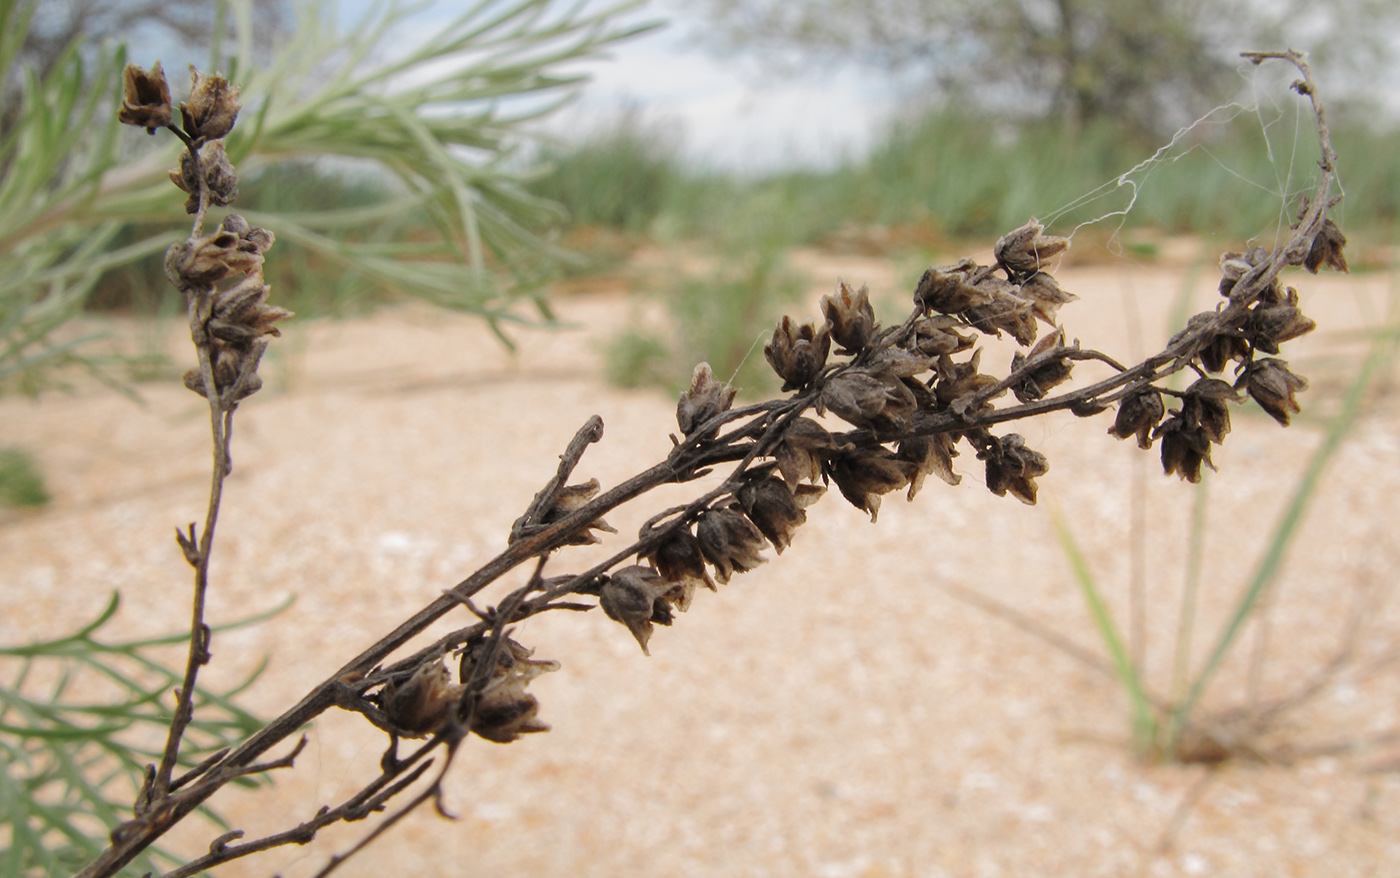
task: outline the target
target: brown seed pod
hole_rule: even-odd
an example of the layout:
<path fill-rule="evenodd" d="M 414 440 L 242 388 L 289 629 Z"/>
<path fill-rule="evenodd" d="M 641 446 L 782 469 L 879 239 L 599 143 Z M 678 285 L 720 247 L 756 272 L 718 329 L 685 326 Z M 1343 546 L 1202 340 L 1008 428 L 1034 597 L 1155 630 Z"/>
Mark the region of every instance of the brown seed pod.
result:
<path fill-rule="evenodd" d="M 150 135 L 170 124 L 173 112 L 170 90 L 160 63 L 156 62 L 149 71 L 136 65 L 128 64 L 123 71 L 123 101 L 117 117 L 121 123 L 145 128 Z"/>
<path fill-rule="evenodd" d="M 764 349 L 765 357 L 784 383 L 782 389 L 788 391 L 800 388 L 811 382 L 826 363 L 830 345 L 830 338 L 825 327 L 819 330 L 810 322 L 798 324 L 788 316 L 784 316 Z"/>
<path fill-rule="evenodd" d="M 690 389 L 680 395 L 677 410 L 678 425 L 683 435 L 689 437 L 702 424 L 729 409 L 737 392 L 735 388 L 716 379 L 709 364 L 702 361 L 693 371 Z M 714 436 L 718 429 L 708 432 L 707 438 Z"/>
<path fill-rule="evenodd" d="M 604 583 L 600 592 L 600 605 L 608 617 L 625 625 L 637 641 L 645 654 L 649 655 L 648 644 L 655 624 L 670 625 L 673 619 L 670 605 L 662 598 L 673 589 L 673 584 L 668 582 L 653 568 L 633 564 L 615 571 Z"/>
<path fill-rule="evenodd" d="M 1114 424 L 1108 431 L 1109 435 L 1122 439 L 1136 436 L 1139 447 L 1146 450 L 1152 447 L 1154 429 L 1164 416 L 1165 408 L 1161 393 L 1153 388 L 1149 387 L 1125 398 L 1120 402 Z"/>
<path fill-rule="evenodd" d="M 835 295 L 823 296 L 820 306 L 826 321 L 826 327 L 832 338 L 843 349 L 842 353 L 853 354 L 864 350 L 878 329 L 868 295 L 868 288 L 864 285 L 857 291 L 853 291 L 849 284 L 841 280 Z"/>
<path fill-rule="evenodd" d="M 1044 227 L 1033 216 L 1027 223 L 1001 237 L 994 246 L 994 255 L 997 262 L 1013 275 L 1029 274 L 1042 270 L 1050 258 L 1068 249 L 1070 242 L 1068 238 L 1043 235 Z"/>
<path fill-rule="evenodd" d="M 180 104 L 183 129 L 192 140 L 214 141 L 223 138 L 232 130 L 240 108 L 238 98 L 240 89 L 230 84 L 224 77 L 216 75 L 206 75 L 191 67 L 191 91 L 188 100 Z"/>
<path fill-rule="evenodd" d="M 697 525 L 696 534 L 702 554 L 716 569 L 716 575 L 720 582 L 727 583 L 735 572 L 746 572 L 766 561 L 760 554 L 766 542 L 763 535 L 737 505 L 732 504 L 707 510 L 700 515 Z"/>
<path fill-rule="evenodd" d="M 1265 358 L 1252 361 L 1237 383 L 1238 388 L 1242 383 L 1249 396 L 1262 408 L 1284 427 L 1290 424 L 1290 414 L 1301 412 L 1295 398 L 1296 392 L 1308 388 L 1308 380 L 1289 371 L 1286 362 L 1275 358 Z"/>

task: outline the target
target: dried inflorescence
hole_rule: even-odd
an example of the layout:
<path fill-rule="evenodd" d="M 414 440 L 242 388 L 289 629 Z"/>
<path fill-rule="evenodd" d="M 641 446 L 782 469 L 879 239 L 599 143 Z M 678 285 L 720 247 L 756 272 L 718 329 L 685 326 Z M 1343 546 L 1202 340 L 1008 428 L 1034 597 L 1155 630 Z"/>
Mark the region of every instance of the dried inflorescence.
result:
<path fill-rule="evenodd" d="M 1187 349 L 1180 358 L 1204 376 L 1180 395 L 1181 406 L 1168 412 L 1161 402 L 1162 389 L 1147 384 L 1122 398 L 1115 424 L 1108 432 L 1120 438 L 1136 436 L 1141 447 L 1150 449 L 1153 439 L 1161 439 L 1161 458 L 1164 471 L 1194 483 L 1200 481 L 1203 466 L 1214 468 L 1209 446 L 1221 444 L 1230 427 L 1228 407 L 1250 397 L 1284 427 L 1299 409 L 1295 393 L 1307 388 L 1307 380 L 1289 370 L 1285 361 L 1258 355 L 1280 353 L 1280 346 L 1314 330 L 1316 323 L 1302 312 L 1298 290 L 1279 283 L 1277 272 L 1279 260 L 1314 271 L 1323 266 L 1342 271 L 1348 270 L 1342 251 L 1346 236 L 1326 217 L 1311 244 L 1299 253 L 1255 247 L 1245 251 L 1224 253 L 1220 261 L 1222 306 L 1193 316 L 1167 347 Z M 1233 381 L 1208 376 L 1220 375 L 1233 366 Z"/>
<path fill-rule="evenodd" d="M 1298 292 L 1276 280 L 1280 251 L 1253 250 L 1223 255 L 1220 309 L 1194 316 L 1162 354 L 1131 370 L 1072 341 L 1057 321 L 1060 307 L 1077 299 L 1049 273 L 1049 262 L 1069 248 L 1069 239 L 1049 235 L 1035 218 L 997 241 L 993 266 L 967 260 L 927 269 L 914 290 L 915 310 L 902 325 L 882 330 L 865 289 L 843 282 L 820 302 L 823 323 L 782 317 L 764 351 L 797 408 L 771 429 L 772 439 L 749 453 L 748 462 L 715 497 L 665 526 L 643 528 L 639 565 L 616 572 L 601 590 L 604 611 L 628 627 L 645 651 L 655 625 L 671 625 L 674 609 L 686 609 L 699 585 L 713 586 L 762 564 L 766 547 L 783 552 L 828 484 L 876 521 L 884 495 L 905 489 L 912 500 L 930 474 L 954 486 L 962 480 L 952 466 L 964 441 L 983 465 L 985 485 L 992 493 L 1034 504 L 1050 462 L 1018 433 L 993 434 L 990 425 L 1013 417 L 996 405 L 1009 391 L 1026 411 L 1017 418 L 1055 409 L 1090 418 L 1118 404 L 1109 434 L 1149 450 L 1159 442 L 1164 471 L 1195 483 L 1230 430 L 1230 407 L 1251 398 L 1283 425 L 1299 410 L 1295 395 L 1308 384 L 1270 354 L 1315 326 L 1300 308 Z M 715 440 L 716 431 L 699 429 L 729 409 L 735 394 L 702 363 L 677 408 L 677 423 L 687 439 Z M 1004 378 L 983 372 L 976 336 L 1010 336 L 1020 345 Z M 1344 267 L 1341 233 L 1325 223 L 1313 246 L 1300 251 L 1308 264 Z M 1117 376 L 1052 399 L 1073 377 L 1076 363 L 1096 359 L 1119 371 Z M 1184 368 L 1194 369 L 1200 377 L 1182 392 L 1156 382 Z M 852 429 L 843 435 L 802 414 L 807 409 L 845 421 Z M 1052 329 L 1037 341 L 1037 323 Z M 1233 365 L 1233 381 L 1218 376 Z"/>
<path fill-rule="evenodd" d="M 532 659 L 532 651 L 506 637 L 494 651 L 489 641 L 477 643 L 463 650 L 457 680 L 440 658 L 431 659 L 420 666 L 401 683 L 389 679 L 377 697 L 390 729 L 402 737 L 421 738 L 442 731 L 456 712 L 468 731 L 495 742 L 508 743 L 523 734 L 547 731 L 549 727 L 538 719 L 538 700 L 524 689 L 536 676 L 560 668 L 557 662 Z M 479 673 L 478 692 L 473 704 L 466 700 Z M 479 672 L 477 666 L 492 661 L 489 671 Z"/>
<path fill-rule="evenodd" d="M 161 127 L 176 133 L 186 145 L 180 156 L 180 166 L 168 173 L 174 185 L 187 194 L 186 211 L 197 216 L 195 230 L 189 238 L 172 246 L 166 253 L 165 270 L 168 278 L 188 299 L 193 338 L 201 353 L 201 367 L 187 371 L 182 378 L 189 389 L 212 400 L 224 412 L 263 386 L 256 372 L 269 337 L 281 334 L 274 324 L 292 313 L 268 303 L 269 288 L 263 277 L 264 256 L 275 240 L 272 232 L 252 226 L 238 215 L 226 215 L 212 234 L 200 234 L 205 209 L 229 205 L 237 195 L 238 178 L 221 140 L 231 132 L 239 114 L 238 89 L 221 76 L 207 76 L 192 68 L 189 100 L 180 103 L 182 127 L 174 128 L 170 90 L 159 62 L 149 71 L 131 64 L 124 71 L 124 96 L 119 118 L 123 123 L 146 128 L 151 134 Z"/>
<path fill-rule="evenodd" d="M 992 433 L 1005 422 L 1061 410 L 1089 418 L 1118 405 L 1110 434 L 1149 449 L 1159 440 L 1164 471 L 1196 482 L 1230 429 L 1230 407 L 1250 398 L 1286 427 L 1308 382 L 1276 357 L 1281 345 L 1314 329 L 1295 290 L 1277 281 L 1284 265 L 1346 271 L 1345 237 L 1319 204 L 1305 202 L 1286 246 L 1224 254 L 1218 308 L 1195 316 L 1163 351 L 1130 368 L 1066 339 L 1058 309 L 1075 299 L 1050 273 L 1051 262 L 1071 245 L 1034 219 L 996 241 L 993 266 L 969 259 L 928 269 L 915 287 L 913 312 L 899 326 L 880 328 L 866 290 L 843 282 L 821 302 L 821 323 L 782 318 L 764 352 L 791 397 L 732 410 L 736 392 L 701 363 L 676 408 L 680 438 L 665 461 L 603 494 L 597 480 L 565 485 L 585 446 L 601 437 L 601 421 L 593 418 L 561 457 L 561 469 L 512 529 L 509 549 L 366 651 L 253 740 L 175 781 L 172 773 L 193 700 L 181 694 L 162 768 L 150 773 L 133 819 L 112 836 L 150 843 L 167 827 L 160 822 L 187 796 L 191 807 L 224 783 L 292 760 L 251 767 L 247 762 L 333 704 L 359 709 L 395 736 L 438 738 L 401 763 L 391 743 L 381 776 L 348 802 L 283 835 L 303 844 L 305 829 L 365 816 L 424 774 L 429 747 L 445 742 L 444 772 L 465 732 L 503 743 L 546 729 L 527 684 L 559 664 L 540 660 L 508 636 L 511 623 L 546 610 L 591 608 L 567 595 L 590 595 L 647 650 L 656 625 L 670 625 L 700 591 L 764 564 L 767 546 L 782 554 L 829 485 L 875 521 L 884 495 L 904 489 L 912 501 L 929 474 L 956 486 L 953 463 L 964 443 L 983 464 L 988 490 L 1033 504 L 1049 462 L 1016 432 Z M 216 484 L 228 474 L 227 427 L 237 401 L 257 389 L 257 361 L 285 311 L 269 304 L 261 267 L 274 236 L 230 215 L 205 235 L 205 212 L 234 198 L 238 178 L 221 143 L 238 119 L 237 90 L 220 78 L 195 75 L 179 128 L 173 127 L 169 89 L 158 63 L 151 71 L 128 67 L 120 121 L 150 130 L 171 129 L 187 147 L 170 179 L 185 193 L 196 222 L 191 237 L 167 252 L 167 273 L 187 298 L 202 365 L 185 380 L 225 416 L 214 418 Z M 649 520 L 631 547 L 582 574 L 543 578 L 551 551 L 601 541 L 596 532 L 615 532 L 599 515 L 662 484 L 696 481 L 737 460 L 728 478 L 707 480 L 703 496 Z M 208 658 L 209 629 L 199 615 L 219 492 L 211 491 L 210 525 L 197 542 L 193 524 L 179 542 L 197 573 L 188 680 Z M 388 670 L 378 663 L 460 605 L 474 611 L 478 621 Z M 496 608 L 479 612 L 470 599 L 517 565 L 536 561 L 536 573 Z M 983 371 L 978 336 L 1010 336 L 1019 346 L 1004 377 Z M 1061 391 L 1083 360 L 1097 360 L 1116 372 L 1092 384 Z M 1315 98 L 1323 149 L 1318 198 L 1331 190 L 1334 158 Z M 1168 378 L 1189 368 L 1198 378 L 1183 392 L 1166 385 Z M 851 428 L 836 432 L 806 413 L 843 420 Z M 455 677 L 442 658 L 455 649 L 461 660 Z M 211 855 L 227 853 L 229 835 L 211 845 Z M 441 775 L 416 802 L 441 793 Z M 1309 80 L 1294 87 L 1312 96 Z M 1041 323 L 1053 328 L 1037 343 Z"/>
<path fill-rule="evenodd" d="M 292 315 L 290 311 L 267 303 L 270 290 L 263 277 L 263 257 L 275 238 L 269 231 L 249 225 L 240 215 L 225 216 L 214 233 L 175 244 L 167 251 L 166 271 L 173 283 L 190 297 L 205 337 L 196 340 L 208 350 L 216 396 L 226 408 L 256 392 L 263 384 L 255 371 L 267 344 L 263 337 L 281 335 L 275 323 Z M 186 371 L 184 385 L 202 396 L 209 395 L 203 368 Z M 237 278 L 237 282 L 220 288 L 219 283 Z"/>

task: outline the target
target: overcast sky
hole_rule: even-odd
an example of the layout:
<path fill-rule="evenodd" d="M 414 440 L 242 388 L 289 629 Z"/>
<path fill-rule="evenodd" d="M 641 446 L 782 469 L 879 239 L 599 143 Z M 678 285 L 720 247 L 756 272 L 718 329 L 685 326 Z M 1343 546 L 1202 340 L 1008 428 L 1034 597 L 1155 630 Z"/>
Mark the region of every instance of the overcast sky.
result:
<path fill-rule="evenodd" d="M 554 130 L 583 129 L 608 122 L 628 107 L 637 109 L 649 124 L 674 132 L 686 157 L 703 164 L 743 171 L 761 171 L 792 164 L 820 166 L 834 164 L 843 156 L 863 153 L 902 101 L 901 87 L 887 75 L 846 66 L 804 72 L 800 78 L 765 75 L 753 61 L 720 57 L 698 44 L 703 23 L 678 0 L 653 0 L 636 16 L 637 20 L 667 18 L 668 26 L 613 48 L 609 58 L 584 65 L 594 78 L 577 103 L 549 126 Z"/>

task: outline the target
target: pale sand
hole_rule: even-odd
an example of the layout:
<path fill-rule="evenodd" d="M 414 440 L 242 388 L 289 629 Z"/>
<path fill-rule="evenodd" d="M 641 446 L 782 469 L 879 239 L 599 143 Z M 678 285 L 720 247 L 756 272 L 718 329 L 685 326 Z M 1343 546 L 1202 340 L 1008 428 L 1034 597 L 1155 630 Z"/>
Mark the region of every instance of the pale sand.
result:
<path fill-rule="evenodd" d="M 1353 600 L 1366 588 L 1378 600 L 1354 646 L 1358 667 L 1256 744 L 1265 756 L 1342 743 L 1350 748 L 1289 764 L 1241 760 L 1220 768 L 1142 764 L 1130 752 L 1128 703 L 1110 677 L 939 588 L 954 585 L 995 598 L 1098 655 L 1104 655 L 1050 521 L 1055 508 L 1069 521 L 1120 622 L 1126 626 L 1134 473 L 1143 473 L 1150 526 L 1145 544 L 1150 680 L 1167 689 L 1192 498 L 1187 485 L 1162 477 L 1155 457 L 1103 435 L 1111 418 L 1049 417 L 1020 429 L 1051 461 L 1037 509 L 988 494 L 971 455 L 959 457 L 960 487 L 930 482 L 912 505 L 891 495 L 874 526 L 832 490 L 783 556 L 711 594 L 653 638 L 647 659 L 624 629 L 597 612 L 531 620 L 516 637 L 564 667 L 532 684 L 553 731 L 504 746 L 473 740 L 451 774 L 448 803 L 463 819 L 450 823 L 423 809 L 337 875 L 600 876 L 1390 875 L 1400 873 L 1400 748 L 1367 743 L 1400 727 L 1400 666 L 1392 660 L 1400 632 L 1395 488 L 1400 484 L 1400 416 L 1391 385 L 1334 461 L 1274 592 L 1262 698 L 1291 693 L 1334 655 Z M 209 616 L 223 621 L 298 599 L 267 624 L 217 637 L 208 682 L 230 681 L 266 655 L 272 664 L 244 701 L 269 716 L 499 550 L 512 521 L 550 474 L 568 438 L 594 413 L 607 430 L 577 472 L 611 484 L 662 458 L 670 446 L 675 404 L 657 393 L 612 390 L 598 380 L 598 342 L 629 310 L 616 294 L 560 299 L 574 332 L 515 332 L 521 351 L 511 357 L 473 320 L 408 308 L 339 323 L 293 324 L 264 369 L 270 387 L 239 411 Z M 204 516 L 208 420 L 198 399 L 173 383 L 143 386 L 144 408 L 102 390 L 0 401 L 0 439 L 36 450 L 56 498 L 44 511 L 0 518 L 0 639 L 10 642 L 68 631 L 122 591 L 121 625 L 135 634 L 171 631 L 186 623 L 188 574 L 171 529 Z M 1215 461 L 1196 661 L 1219 629 L 1320 433 L 1314 420 L 1285 431 L 1257 412 L 1242 413 Z M 251 834 L 284 827 L 359 787 L 376 768 L 384 737 L 351 714 L 324 717 L 307 750 L 271 794 L 226 796 L 223 811 Z M 1185 271 L 1117 265 L 1063 270 L 1061 282 L 1084 299 L 1061 312 L 1070 335 L 1126 360 L 1167 339 L 1165 316 Z M 1333 412 L 1362 348 L 1342 335 L 1383 315 L 1389 277 L 1295 278 L 1320 329 L 1283 353 L 1311 381 L 1304 410 Z M 367 830 L 363 823 L 220 870 L 223 875 L 306 875 Z M 895 268 L 878 260 L 807 256 L 818 297 L 840 274 L 895 302 Z M 1250 636 L 1205 699 L 1214 710 L 1245 704 Z M 662 499 L 608 516 L 624 535 L 685 492 L 668 489 Z M 1209 270 L 1199 278 L 1198 310 L 1215 301 Z M 202 828 L 181 842 L 197 853 L 214 833 Z M 580 570 L 584 557 L 564 554 L 550 570 Z M 1010 355 L 999 347 L 983 363 L 999 372 Z"/>

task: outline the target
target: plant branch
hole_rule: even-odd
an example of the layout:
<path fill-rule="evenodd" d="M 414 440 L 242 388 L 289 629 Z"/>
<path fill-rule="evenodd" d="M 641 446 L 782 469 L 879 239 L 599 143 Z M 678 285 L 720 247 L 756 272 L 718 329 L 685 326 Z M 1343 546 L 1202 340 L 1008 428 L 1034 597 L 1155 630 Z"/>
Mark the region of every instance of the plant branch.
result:
<path fill-rule="evenodd" d="M 1129 368 L 1099 351 L 1064 346 L 1060 330 L 999 378 L 978 373 L 978 355 L 961 331 L 1009 332 L 1025 347 L 1034 339 L 1036 316 L 1048 323 L 1062 298 L 1034 299 L 1028 289 L 1050 297 L 1042 260 L 1069 245 L 1032 221 L 996 244 L 997 265 L 930 268 L 934 281 L 963 299 L 951 304 L 927 293 L 921 280 L 914 311 L 899 325 L 880 331 L 866 296 L 843 287 L 822 303 L 825 327 L 783 319 L 764 353 L 793 395 L 731 410 L 733 391 L 701 367 L 677 410 L 682 436 L 663 460 L 604 491 L 595 482 L 567 485 L 587 449 L 603 437 L 602 419 L 593 417 L 573 436 L 553 476 L 516 519 L 504 550 L 349 661 L 241 745 L 174 784 L 169 781 L 182 725 L 173 724 L 167 752 L 134 819 L 113 834 L 112 846 L 81 875 L 111 876 L 229 781 L 292 761 L 258 764 L 260 756 L 333 706 L 358 712 L 391 735 L 379 776 L 353 797 L 288 831 L 240 845 L 227 833 L 201 858 L 170 874 L 179 877 L 281 844 L 306 843 L 321 826 L 378 811 L 427 772 L 434 749 L 447 748 L 433 782 L 322 871 L 326 875 L 421 803 L 440 798 L 442 779 L 469 731 L 504 741 L 543 726 L 485 726 L 487 700 L 508 696 L 520 722 L 532 719 L 536 702 L 522 688 L 541 663 L 507 637 L 508 625 L 543 612 L 592 606 L 564 598 L 583 595 L 628 628 L 644 647 L 653 624 L 667 624 L 711 567 L 722 582 L 764 560 L 757 552 L 770 544 L 781 551 L 807 515 L 802 509 L 834 482 L 846 498 L 875 517 L 881 495 L 908 487 L 911 495 L 928 472 L 956 481 L 949 464 L 954 443 L 965 440 L 987 464 L 987 487 L 1034 503 L 1034 481 L 1049 465 L 1017 435 L 992 436 L 992 426 L 1065 410 L 1084 418 L 1140 395 L 1167 392 L 1155 383 L 1182 370 L 1211 375 L 1238 359 L 1242 385 L 1256 365 L 1255 348 L 1274 354 L 1284 331 L 1260 323 L 1262 308 L 1288 308 L 1275 281 L 1286 266 L 1305 264 L 1328 225 L 1334 154 L 1306 64 L 1296 53 L 1259 53 L 1297 64 L 1304 77 L 1298 90 L 1314 101 L 1324 159 L 1316 191 L 1284 247 L 1234 256 L 1222 307 L 1192 319 L 1160 352 Z M 210 513 L 196 547 L 194 526 L 180 544 L 197 569 L 195 605 L 184 706 L 209 649 L 201 608 L 235 404 L 251 381 L 262 348 L 239 348 L 240 367 L 221 376 L 215 340 L 206 335 L 223 292 L 207 284 L 208 302 L 191 296 L 191 329 L 200 352 L 199 387 L 210 402 L 216 455 Z M 546 561 L 567 546 L 596 542 L 593 530 L 609 530 L 603 516 L 663 485 L 693 481 L 722 464 L 732 464 L 721 483 L 649 519 L 636 539 L 581 572 L 543 578 Z M 1139 438 L 1178 431 L 1219 444 L 1225 398 L 1188 388 L 1166 422 L 1160 409 Z M 460 607 L 475 621 L 383 666 L 435 622 Z M 1096 360 L 1115 370 L 1113 376 L 1055 395 L 1039 393 L 1068 378 L 1073 363 Z M 535 571 L 492 609 L 478 611 L 471 599 L 530 561 Z M 448 704 L 437 724 L 406 725 L 407 690 L 433 708 Z M 432 737 L 406 761 L 395 755 L 399 735 Z M 806 413 L 833 414 L 853 428 L 833 435 Z M 453 650 L 462 656 L 458 682 L 447 680 L 443 658 Z M 1026 402 L 998 408 L 993 403 L 1010 389 Z M 832 338 L 850 357 L 826 364 Z M 1208 362 L 1206 352 L 1223 341 L 1235 345 Z M 1225 387 L 1230 402 L 1242 401 L 1224 381 L 1201 379 Z"/>

